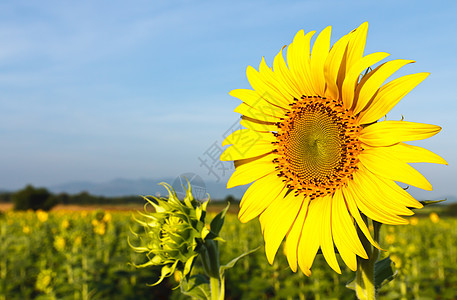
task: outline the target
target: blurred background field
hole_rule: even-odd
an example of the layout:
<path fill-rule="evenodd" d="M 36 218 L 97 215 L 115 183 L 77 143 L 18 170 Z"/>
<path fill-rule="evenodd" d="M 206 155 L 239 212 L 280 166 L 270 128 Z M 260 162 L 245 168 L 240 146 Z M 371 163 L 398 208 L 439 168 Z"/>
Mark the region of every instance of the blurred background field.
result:
<path fill-rule="evenodd" d="M 177 284 L 173 277 L 154 287 L 146 285 L 157 281 L 157 271 L 151 268 L 137 269 L 130 264 L 145 262 L 145 257 L 134 253 L 127 243 L 128 236 L 134 245 L 135 241 L 129 229 L 138 232 L 142 230 L 132 219 L 133 210 L 112 209 L 97 210 L 92 207 L 60 207 L 49 212 L 39 211 L 16 212 L 8 209 L 0 214 L 0 299 L 180 299 L 179 290 L 172 290 Z M 397 278 L 382 288 L 380 293 L 381 299 L 457 299 L 457 219 L 451 215 L 453 206 L 435 205 L 422 210 L 410 219 L 410 225 L 400 226 L 383 226 L 381 246 L 389 251 L 398 271 Z M 353 299 L 353 292 L 344 286 L 355 274 L 343 267 L 343 274 L 339 275 L 332 271 L 324 261 L 322 256 L 318 254 L 311 278 L 290 271 L 281 248 L 273 265 L 269 266 L 262 248 L 242 261 L 227 273 L 227 299 Z M 225 263 L 238 254 L 264 244 L 257 219 L 243 225 L 236 219 L 236 203 L 227 218 L 221 235 L 226 241 L 221 247 L 221 262 Z M 219 211 L 223 203 L 210 206 L 210 211 Z M 197 262 L 195 272 L 200 267 Z"/>

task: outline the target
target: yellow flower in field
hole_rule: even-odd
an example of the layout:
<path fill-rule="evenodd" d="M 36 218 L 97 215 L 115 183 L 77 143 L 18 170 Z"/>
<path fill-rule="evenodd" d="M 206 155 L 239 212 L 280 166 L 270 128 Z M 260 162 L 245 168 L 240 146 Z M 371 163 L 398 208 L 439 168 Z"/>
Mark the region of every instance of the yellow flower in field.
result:
<path fill-rule="evenodd" d="M 296 271 L 298 266 L 308 276 L 319 247 L 330 266 L 337 272 L 341 272 L 335 255 L 334 246 L 350 269 L 357 270 L 357 256 L 368 258 L 354 227 L 354 220 L 369 241 L 376 246 L 361 215 L 385 224 L 408 224 L 400 215 L 412 215 L 410 208 L 421 208 L 421 204 L 395 183 L 397 181 L 431 191 L 432 185 L 408 163 L 421 162 L 448 164 L 441 157 L 421 147 L 409 145 L 403 142 L 428 138 L 441 131 L 439 126 L 403 121 L 377 121 L 388 113 L 404 96 L 427 77 L 429 73 L 407 75 L 383 84 L 394 72 L 414 61 L 399 59 L 386 62 L 373 69 L 366 69 L 387 57 L 387 53 L 379 52 L 363 56 L 368 26 L 365 22 L 360 27 L 341 38 L 330 48 L 330 26 L 320 32 L 311 49 L 310 40 L 314 33 L 299 31 L 287 49 L 287 65 L 281 50 L 275 58 L 272 70 L 262 58 L 258 71 L 251 66 L 247 67 L 247 77 L 253 89 L 239 89 L 231 91 L 231 95 L 244 101 L 234 110 L 242 115 L 241 125 L 247 128 L 234 132 L 224 140 L 223 146 L 233 144 L 220 156 L 223 161 L 233 160 L 236 168 L 228 183 L 228 188 L 253 182 L 241 200 L 239 218 L 243 223 L 259 216 L 264 237 L 267 259 L 271 264 L 284 237 L 286 254 L 291 270 Z"/>
<path fill-rule="evenodd" d="M 429 216 L 431 221 L 434 223 L 438 223 L 440 220 L 440 219 L 437 213 L 435 212 L 431 212 Z"/>
<path fill-rule="evenodd" d="M 419 223 L 419 219 L 416 217 L 411 217 L 409 221 L 410 224 L 414 226 L 415 226 Z"/>
<path fill-rule="evenodd" d="M 37 280 L 35 284 L 36 289 L 43 292 L 48 293 L 52 292 L 52 287 L 51 285 L 53 280 L 56 275 L 57 274 L 50 269 L 44 269 L 42 270 L 41 270 L 37 277 Z"/>
<path fill-rule="evenodd" d="M 36 213 L 38 220 L 43 223 L 47 221 L 48 219 L 48 213 L 44 211 L 40 210 L 37 210 Z"/>
<path fill-rule="evenodd" d="M 106 232 L 106 223 L 103 222 L 99 222 L 98 224 L 94 226 L 94 233 L 98 234 L 99 235 L 104 235 Z"/>
<path fill-rule="evenodd" d="M 70 221 L 68 219 L 64 219 L 61 224 L 62 229 L 68 229 L 70 226 Z"/>
<path fill-rule="evenodd" d="M 31 232 L 31 228 L 29 226 L 25 225 L 24 227 L 23 225 L 23 233 L 28 234 Z"/>
<path fill-rule="evenodd" d="M 406 252 L 407 254 L 412 256 L 416 253 L 418 249 L 416 245 L 414 244 L 409 244 L 407 248 L 406 247 Z"/>
<path fill-rule="evenodd" d="M 65 238 L 61 236 L 57 236 L 54 241 L 54 247 L 59 251 L 64 251 L 65 249 L 66 243 Z"/>
<path fill-rule="evenodd" d="M 112 217 L 110 213 L 105 213 L 102 220 L 106 223 L 109 223 L 111 221 Z"/>
<path fill-rule="evenodd" d="M 182 272 L 178 270 L 177 269 L 174 273 L 174 278 L 176 282 L 181 282 L 182 278 L 183 280 Z"/>
<path fill-rule="evenodd" d="M 396 268 L 399 269 L 402 267 L 402 262 L 401 258 L 394 254 L 390 255 L 390 257 L 394 263 Z"/>
<path fill-rule="evenodd" d="M 396 239 L 394 234 L 390 234 L 386 235 L 385 239 L 387 244 L 391 245 L 392 244 L 395 242 L 395 238 Z"/>
<path fill-rule="evenodd" d="M 73 244 L 74 247 L 79 247 L 82 243 L 82 237 L 78 235 L 78 236 L 75 237 Z"/>

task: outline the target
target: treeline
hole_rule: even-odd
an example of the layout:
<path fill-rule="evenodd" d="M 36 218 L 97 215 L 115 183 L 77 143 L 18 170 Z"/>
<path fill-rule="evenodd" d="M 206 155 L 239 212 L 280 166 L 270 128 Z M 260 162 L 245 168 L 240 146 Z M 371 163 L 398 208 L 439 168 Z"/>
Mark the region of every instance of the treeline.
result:
<path fill-rule="evenodd" d="M 64 193 L 54 194 L 42 187 L 35 187 L 31 185 L 28 185 L 24 188 L 14 192 L 0 192 L 0 203 L 13 203 L 14 207 L 14 210 L 49 210 L 56 205 L 61 204 L 68 205 L 72 204 L 77 205 L 92 205 L 96 204 L 115 205 L 138 204 L 144 204 L 145 200 L 140 196 L 134 195 L 130 196 L 110 197 L 92 195 L 86 191 L 81 192 L 77 194 L 72 194 Z M 216 202 L 225 203 L 229 202 L 233 204 L 239 203 L 239 200 L 230 195 L 222 200 L 212 200 L 212 203 Z"/>
<path fill-rule="evenodd" d="M 24 188 L 14 192 L 0 192 L 0 202 L 7 203 L 13 203 L 15 210 L 27 210 L 29 209 L 36 210 L 40 209 L 45 210 L 49 210 L 57 204 L 73 204 L 77 205 L 100 204 L 116 205 L 119 204 L 144 204 L 144 199 L 139 196 L 107 197 L 92 195 L 85 191 L 75 194 L 71 194 L 63 193 L 55 194 L 42 187 L 35 187 L 31 185 L 28 185 Z"/>

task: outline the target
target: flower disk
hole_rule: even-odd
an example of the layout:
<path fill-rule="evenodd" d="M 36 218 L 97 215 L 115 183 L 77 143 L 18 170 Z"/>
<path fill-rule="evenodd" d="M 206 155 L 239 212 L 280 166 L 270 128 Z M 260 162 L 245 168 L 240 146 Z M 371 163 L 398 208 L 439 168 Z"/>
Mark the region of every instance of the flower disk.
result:
<path fill-rule="evenodd" d="M 354 117 L 345 109 L 335 101 L 324 98 L 302 96 L 300 100 L 296 99 L 291 108 L 291 112 L 283 121 L 278 123 L 277 143 L 279 157 L 273 161 L 279 165 L 280 176 L 286 178 L 286 186 L 297 194 L 301 192 L 309 196 L 311 200 L 321 196 L 334 193 L 337 187 L 341 186 L 357 167 L 356 158 L 360 149 L 357 134 L 360 128 L 354 121 Z"/>
<path fill-rule="evenodd" d="M 241 125 L 246 128 L 234 132 L 224 140 L 223 145 L 231 145 L 221 155 L 222 161 L 234 161 L 236 169 L 228 183 L 228 188 L 252 183 L 241 200 L 239 218 L 244 223 L 258 216 L 264 237 L 267 258 L 271 264 L 281 243 L 285 239 L 285 251 L 290 267 L 294 272 L 299 267 L 308 276 L 319 248 L 330 266 L 337 272 L 341 272 L 335 252 L 335 246 L 343 262 L 353 271 L 357 268 L 357 257 L 368 258 L 356 230 L 356 225 L 371 243 L 377 247 L 364 220 L 364 216 L 384 224 L 408 224 L 401 216 L 413 214 L 410 208 L 419 208 L 423 206 L 395 182 L 400 182 L 427 190 L 432 190 L 431 184 L 408 163 L 421 162 L 448 164 L 441 157 L 423 148 L 406 144 L 405 141 L 420 140 L 433 136 L 441 130 L 440 126 L 403 121 L 380 121 L 400 100 L 430 74 L 424 73 L 407 75 L 383 84 L 395 71 L 414 61 L 398 59 L 386 62 L 372 69 L 371 67 L 387 57 L 387 53 L 379 52 L 363 56 L 368 28 L 367 22 L 343 37 L 330 48 L 331 27 L 327 27 L 317 37 L 312 48 L 310 42 L 314 32 L 306 34 L 300 30 L 287 49 L 287 64 L 281 50 L 275 58 L 271 69 L 262 58 L 258 71 L 248 66 L 247 77 L 253 89 L 235 89 L 229 93 L 243 102 L 234 110 L 242 115 Z"/>

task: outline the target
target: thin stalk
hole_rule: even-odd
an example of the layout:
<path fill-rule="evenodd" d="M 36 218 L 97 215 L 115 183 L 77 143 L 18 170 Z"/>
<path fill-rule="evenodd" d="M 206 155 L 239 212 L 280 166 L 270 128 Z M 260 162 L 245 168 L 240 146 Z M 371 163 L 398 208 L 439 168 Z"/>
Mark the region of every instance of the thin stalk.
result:
<path fill-rule="evenodd" d="M 223 300 L 225 296 L 225 289 L 224 278 L 221 278 L 220 273 L 219 253 L 219 249 L 217 241 L 212 240 L 208 240 L 205 245 L 205 247 L 201 254 L 201 258 L 203 263 L 203 267 L 207 276 L 210 278 L 210 282 L 211 300 Z"/>
<path fill-rule="evenodd" d="M 374 267 L 379 255 L 379 250 L 375 247 L 372 246 L 370 242 L 366 238 L 365 236 L 358 227 L 357 229 L 363 245 L 368 256 L 368 259 L 363 259 L 359 257 L 357 259 L 356 286 L 356 295 L 359 300 L 376 300 L 376 292 L 374 280 Z M 379 240 L 379 232 L 380 226 L 376 226 L 373 223 L 374 227 L 374 239 L 377 243 Z M 364 221 L 368 227 L 368 221 L 366 217 L 364 217 Z"/>
<path fill-rule="evenodd" d="M 220 291 L 219 300 L 224 300 L 225 298 L 225 277 L 224 275 L 221 279 L 220 277 Z"/>
<path fill-rule="evenodd" d="M 210 277 L 211 298 L 211 300 L 219 300 L 220 296 L 220 285 L 219 278 L 214 277 Z"/>
<path fill-rule="evenodd" d="M 88 294 L 89 294 L 87 281 L 88 281 L 87 275 L 88 269 L 88 263 L 86 255 L 85 256 L 85 252 L 82 258 L 82 267 L 84 271 L 83 276 L 82 295 L 82 299 L 84 300 L 88 300 L 89 298 Z"/>

